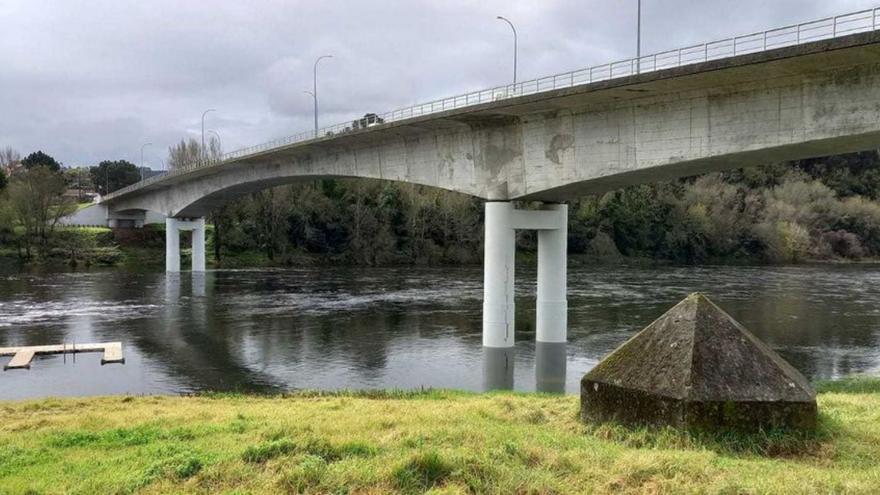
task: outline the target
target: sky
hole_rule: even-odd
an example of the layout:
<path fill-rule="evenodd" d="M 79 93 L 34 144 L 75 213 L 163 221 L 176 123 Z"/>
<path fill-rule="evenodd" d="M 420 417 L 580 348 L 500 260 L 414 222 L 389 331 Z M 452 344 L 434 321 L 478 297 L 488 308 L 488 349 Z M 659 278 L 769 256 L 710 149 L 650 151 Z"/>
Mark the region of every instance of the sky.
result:
<path fill-rule="evenodd" d="M 318 87 L 321 126 L 344 122 L 369 112 L 380 113 L 424 101 L 508 83 L 512 76 L 513 36 L 509 26 L 495 18 L 500 14 L 514 22 L 519 36 L 518 79 L 523 80 L 633 57 L 636 49 L 636 0 L 313 0 L 308 2 L 295 0 L 0 0 L 0 150 L 8 145 L 24 155 L 39 149 L 69 166 L 89 166 L 103 160 L 125 159 L 140 165 L 143 143 L 145 166 L 161 170 L 170 145 L 189 137 L 200 139 L 202 111 L 216 109 L 206 117 L 206 128 L 218 133 L 226 152 L 313 128 L 312 81 L 313 62 L 319 55 L 333 55 L 319 64 Z M 646 54 L 879 6 L 879 0 L 642 0 L 642 54 Z"/>

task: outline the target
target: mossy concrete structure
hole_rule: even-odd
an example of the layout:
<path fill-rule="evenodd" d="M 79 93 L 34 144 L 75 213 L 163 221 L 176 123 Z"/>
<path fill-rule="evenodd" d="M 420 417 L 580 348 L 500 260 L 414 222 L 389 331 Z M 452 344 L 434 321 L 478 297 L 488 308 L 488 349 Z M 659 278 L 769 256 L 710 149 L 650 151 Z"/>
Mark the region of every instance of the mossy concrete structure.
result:
<path fill-rule="evenodd" d="M 153 211 L 178 219 L 201 218 L 228 200 L 269 187 L 322 178 L 365 178 L 413 183 L 446 189 L 486 199 L 486 265 L 484 345 L 504 347 L 513 345 L 512 243 L 514 226 L 511 200 L 539 201 L 551 206 L 580 195 L 602 193 L 619 187 L 753 165 L 873 149 L 880 143 L 880 33 L 874 31 L 649 72 L 469 106 L 376 125 L 260 151 L 203 166 L 174 171 L 157 180 L 107 196 L 103 203 L 120 216 Z M 539 310 L 538 332 L 554 342 L 564 338 L 564 298 L 548 283 L 565 285 L 565 266 L 557 270 L 553 256 L 539 256 L 548 269 L 537 290 L 549 296 Z M 558 219 L 542 212 L 525 221 L 530 227 L 558 234 Z M 553 233 L 549 233 L 546 253 L 557 252 Z"/>
<path fill-rule="evenodd" d="M 581 416 L 586 421 L 610 421 L 641 425 L 645 424 L 707 429 L 727 428 L 751 430 L 766 428 L 813 429 L 817 423 L 816 394 L 804 376 L 702 294 L 692 294 L 613 352 L 582 378 L 581 386 Z"/>

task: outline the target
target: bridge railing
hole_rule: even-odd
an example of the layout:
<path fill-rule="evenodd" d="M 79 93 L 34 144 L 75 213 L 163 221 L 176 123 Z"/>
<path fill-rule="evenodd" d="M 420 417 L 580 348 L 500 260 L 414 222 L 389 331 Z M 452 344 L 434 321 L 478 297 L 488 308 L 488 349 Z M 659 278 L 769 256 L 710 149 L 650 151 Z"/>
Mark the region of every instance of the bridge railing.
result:
<path fill-rule="evenodd" d="M 368 127 L 516 97 L 625 77 L 650 72 L 790 46 L 857 33 L 877 30 L 880 19 L 880 7 L 851 13 L 685 47 L 543 77 L 535 79 L 457 95 L 397 109 L 378 115 Z M 296 143 L 347 133 L 359 128 L 350 121 L 325 127 L 316 131 L 307 131 L 226 153 L 218 159 L 200 161 L 142 181 L 107 195 L 108 199 L 162 180 L 166 177 L 187 173 L 195 169 L 218 164 Z"/>

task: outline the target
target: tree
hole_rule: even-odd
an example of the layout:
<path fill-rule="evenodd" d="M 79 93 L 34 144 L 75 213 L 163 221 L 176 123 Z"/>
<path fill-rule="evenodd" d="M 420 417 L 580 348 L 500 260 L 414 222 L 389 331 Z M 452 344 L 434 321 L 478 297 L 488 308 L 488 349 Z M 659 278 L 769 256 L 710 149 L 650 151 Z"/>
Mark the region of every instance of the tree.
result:
<path fill-rule="evenodd" d="M 60 171 L 61 164 L 52 157 L 40 151 L 33 152 L 21 161 L 21 164 L 24 168 L 29 169 L 42 166 L 47 168 L 51 172 L 55 173 Z"/>
<path fill-rule="evenodd" d="M 196 165 L 205 159 L 210 160 L 217 160 L 222 156 L 222 152 L 219 141 L 213 135 L 210 140 L 206 143 L 204 153 L 200 142 L 193 138 L 183 139 L 176 145 L 169 147 L 169 151 L 168 166 L 170 170 L 174 170 L 188 166 Z"/>
<path fill-rule="evenodd" d="M 96 190 L 102 196 L 113 192 L 129 185 L 136 183 L 140 180 L 140 173 L 137 167 L 133 164 L 124 160 L 116 161 L 102 161 L 98 165 L 90 168 L 89 173 Z"/>
<path fill-rule="evenodd" d="M 8 180 L 5 172 L 1 167 L 0 170 L 0 192 L 1 192 L 6 188 Z"/>
<path fill-rule="evenodd" d="M 63 196 L 66 186 L 62 176 L 45 166 L 38 166 L 15 175 L 8 186 L 8 196 L 15 219 L 25 228 L 23 240 L 29 258 L 31 244 L 35 239 L 43 248 L 47 245 L 49 236 L 61 218 L 72 213 L 76 210 L 76 205 L 70 200 Z"/>
<path fill-rule="evenodd" d="M 18 166 L 21 162 L 21 158 L 18 152 L 14 150 L 10 147 L 6 147 L 0 150 L 0 169 L 10 170 Z"/>
<path fill-rule="evenodd" d="M 84 200 L 86 191 L 90 191 L 94 188 L 94 183 L 91 176 L 90 169 L 82 167 L 63 168 L 63 175 L 68 188 L 69 189 L 73 189 L 77 191 L 77 200 L 81 202 Z"/>

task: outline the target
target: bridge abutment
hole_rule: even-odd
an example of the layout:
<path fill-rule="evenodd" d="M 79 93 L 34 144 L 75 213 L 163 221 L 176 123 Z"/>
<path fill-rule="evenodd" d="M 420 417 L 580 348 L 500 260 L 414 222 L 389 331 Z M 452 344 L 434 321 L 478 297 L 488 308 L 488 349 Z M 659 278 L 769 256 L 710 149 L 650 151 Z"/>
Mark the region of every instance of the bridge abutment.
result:
<path fill-rule="evenodd" d="M 514 294 L 515 264 L 515 229 L 538 229 L 538 269 L 536 338 L 538 342 L 558 343 L 567 341 L 567 206 L 560 204 L 547 205 L 541 210 L 516 210 L 511 202 L 487 202 L 485 208 L 483 346 L 501 348 L 514 346 L 515 310 Z"/>
<path fill-rule="evenodd" d="M 194 272 L 204 272 L 206 268 L 205 247 L 205 222 L 204 218 L 189 219 L 181 219 L 170 217 L 166 219 L 166 272 L 180 272 L 180 263 L 179 234 L 181 230 L 192 230 L 192 249 L 191 270 Z"/>

